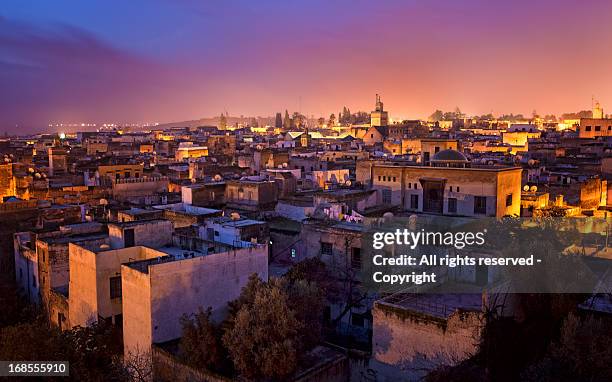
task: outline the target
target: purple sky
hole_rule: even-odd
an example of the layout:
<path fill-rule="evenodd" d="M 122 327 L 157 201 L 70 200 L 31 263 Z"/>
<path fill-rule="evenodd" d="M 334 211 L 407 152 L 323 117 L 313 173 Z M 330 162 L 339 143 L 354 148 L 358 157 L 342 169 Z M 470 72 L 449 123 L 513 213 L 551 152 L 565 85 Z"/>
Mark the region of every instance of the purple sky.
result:
<path fill-rule="evenodd" d="M 450 110 L 457 106 L 469 114 L 499 113 L 558 113 L 590 108 L 592 94 L 606 107 L 612 108 L 612 2 L 603 0 L 543 1 L 430 0 L 366 1 L 362 0 L 258 1 L 135 0 L 125 1 L 50 1 L 2 0 L 0 18 L 0 132 L 44 130 L 50 122 L 170 122 L 212 116 L 227 110 L 232 115 L 272 115 L 277 111 L 300 109 L 305 115 L 329 115 L 346 105 L 352 110 L 372 110 L 375 93 L 380 93 L 392 117 L 414 118 L 427 116 L 436 108 Z"/>

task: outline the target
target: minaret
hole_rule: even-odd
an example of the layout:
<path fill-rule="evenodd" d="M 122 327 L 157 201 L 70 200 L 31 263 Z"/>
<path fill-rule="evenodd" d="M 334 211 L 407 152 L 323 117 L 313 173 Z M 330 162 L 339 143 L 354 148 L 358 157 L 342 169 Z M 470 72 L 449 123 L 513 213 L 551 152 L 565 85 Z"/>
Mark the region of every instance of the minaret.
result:
<path fill-rule="evenodd" d="M 599 102 L 595 102 L 592 113 L 594 119 L 603 119 L 604 117 L 603 108 L 601 107 Z"/>
<path fill-rule="evenodd" d="M 383 104 L 380 95 L 376 93 L 376 102 L 375 111 L 371 112 L 371 126 L 384 127 L 388 125 L 388 112 L 384 111 Z"/>

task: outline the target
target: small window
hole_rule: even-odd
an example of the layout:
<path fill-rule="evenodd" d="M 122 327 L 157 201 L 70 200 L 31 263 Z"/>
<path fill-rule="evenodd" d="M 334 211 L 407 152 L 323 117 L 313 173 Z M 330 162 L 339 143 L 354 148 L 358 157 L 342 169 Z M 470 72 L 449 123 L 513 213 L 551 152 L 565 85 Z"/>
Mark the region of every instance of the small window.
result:
<path fill-rule="evenodd" d="M 414 183 L 414 189 L 418 189 L 418 184 L 416 183 Z"/>
<path fill-rule="evenodd" d="M 455 198 L 449 198 L 448 201 L 448 213 L 453 214 L 457 213 L 457 199 Z"/>
<path fill-rule="evenodd" d="M 333 246 L 331 243 L 321 242 L 321 254 L 331 256 L 333 253 Z"/>
<path fill-rule="evenodd" d="M 591 131 L 591 126 L 586 126 L 585 130 L 587 131 Z"/>
<path fill-rule="evenodd" d="M 460 192 L 460 187 L 458 186 L 456 186 L 456 192 Z"/>
<path fill-rule="evenodd" d="M 506 197 L 506 207 L 508 207 L 512 206 L 513 202 L 513 194 L 508 194 Z"/>
<path fill-rule="evenodd" d="M 382 203 L 385 204 L 391 204 L 392 194 L 391 190 L 385 189 L 383 190 L 382 191 Z"/>
<path fill-rule="evenodd" d="M 474 199 L 474 213 L 477 214 L 486 214 L 486 197 L 482 196 L 475 196 Z"/>
<path fill-rule="evenodd" d="M 449 188 L 450 193 L 451 192 L 453 191 L 453 187 L 451 185 Z"/>
<path fill-rule="evenodd" d="M 378 176 L 378 181 L 381 181 L 382 177 L 380 176 Z"/>
<path fill-rule="evenodd" d="M 412 183 L 408 183 L 408 188 L 411 189 L 412 189 Z"/>
<path fill-rule="evenodd" d="M 121 276 L 114 276 L 116 277 L 111 277 L 109 280 L 110 292 L 110 297 L 111 299 L 120 298 L 122 295 L 122 291 Z"/>
<path fill-rule="evenodd" d="M 393 182 L 396 182 L 396 177 L 393 177 Z"/>
<path fill-rule="evenodd" d="M 417 195 L 411 195 L 410 200 L 410 208 L 413 209 L 418 209 L 419 200 L 419 196 Z"/>
<path fill-rule="evenodd" d="M 359 248 L 352 248 L 351 255 L 351 265 L 353 269 L 361 269 L 362 264 L 361 249 Z"/>
<path fill-rule="evenodd" d="M 601 126 L 595 126 L 595 131 L 599 132 L 600 130 L 601 132 Z"/>

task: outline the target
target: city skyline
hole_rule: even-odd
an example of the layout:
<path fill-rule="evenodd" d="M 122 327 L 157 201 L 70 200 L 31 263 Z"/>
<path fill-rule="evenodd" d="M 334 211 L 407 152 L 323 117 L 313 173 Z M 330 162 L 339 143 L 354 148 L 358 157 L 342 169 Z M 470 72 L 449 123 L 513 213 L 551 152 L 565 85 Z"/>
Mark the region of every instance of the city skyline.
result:
<path fill-rule="evenodd" d="M 604 107 L 612 103 L 612 78 L 605 73 L 612 55 L 608 42 L 612 27 L 604 21 L 612 5 L 603 1 L 559 1 L 496 3 L 475 0 L 460 3 L 440 0 L 429 2 L 278 2 L 228 2 L 162 1 L 107 5 L 104 1 L 76 4 L 65 1 L 46 3 L 8 1 L 0 12 L 0 86 L 5 90 L 0 97 L 0 131 L 9 133 L 42 131 L 52 122 L 175 122 L 219 115 L 272 116 L 280 110 L 300 111 L 305 115 L 328 116 L 346 106 L 353 110 L 372 111 L 374 93 L 381 93 L 392 118 L 425 118 L 436 109 L 453 110 L 456 106 L 469 115 L 519 113 L 561 114 L 590 108 L 593 95 Z"/>

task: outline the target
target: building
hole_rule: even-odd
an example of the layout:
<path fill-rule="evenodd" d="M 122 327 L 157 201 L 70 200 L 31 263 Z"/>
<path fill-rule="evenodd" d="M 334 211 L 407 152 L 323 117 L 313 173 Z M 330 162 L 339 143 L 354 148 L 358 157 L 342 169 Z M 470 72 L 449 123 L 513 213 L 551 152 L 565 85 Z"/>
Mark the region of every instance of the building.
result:
<path fill-rule="evenodd" d="M 218 246 L 213 250 L 206 249 L 185 251 L 175 248 L 161 249 L 166 252 L 164 256 L 127 262 L 121 266 L 121 277 L 124 344 L 124 354 L 128 357 L 149 352 L 152 344 L 178 339 L 182 334 L 181 317 L 195 313 L 200 309 L 212 308 L 213 319 L 220 322 L 226 314 L 228 302 L 236 299 L 252 274 L 257 274 L 263 281 L 268 279 L 268 244 L 252 244 L 242 242 L 239 247 Z"/>
<path fill-rule="evenodd" d="M 268 243 L 269 239 L 269 230 L 266 222 L 252 219 L 232 219 L 228 217 L 216 217 L 218 218 L 208 219 L 198 227 L 199 231 L 199 237 L 204 240 L 215 241 L 233 245 L 238 242 L 242 241 L 247 242 L 263 244 Z"/>
<path fill-rule="evenodd" d="M 108 229 L 110 241 L 110 248 L 114 249 L 131 247 L 136 246 L 145 246 L 153 248 L 161 247 L 172 242 L 173 226 L 171 221 L 163 219 L 154 219 L 152 220 L 144 220 L 110 223 L 108 225 Z"/>
<path fill-rule="evenodd" d="M 212 182 L 208 183 L 199 183 L 181 187 L 181 191 L 182 203 L 189 204 L 196 206 L 207 207 L 219 207 L 225 204 L 225 192 L 226 186 L 225 182 Z"/>
<path fill-rule="evenodd" d="M 67 153 L 65 149 L 61 148 L 53 147 L 48 148 L 49 166 L 49 176 L 54 176 L 59 175 L 66 174 L 68 170 Z"/>
<path fill-rule="evenodd" d="M 368 367 L 377 371 L 378 380 L 420 380 L 429 372 L 441 366 L 452 366 L 476 354 L 482 328 L 482 309 L 483 302 L 481 294 L 454 294 L 450 295 L 397 293 L 375 302 L 372 310 L 373 326 L 372 350 L 373 358 Z"/>
<path fill-rule="evenodd" d="M 466 167 L 470 164 L 463 154 L 453 150 L 443 150 L 432 158 L 432 166 L 412 166 L 372 165 L 372 186 L 378 193 L 378 204 L 397 206 L 407 211 L 459 216 L 487 216 L 500 217 L 508 215 L 520 216 L 521 168 L 515 167 L 498 167 L 478 168 Z"/>
<path fill-rule="evenodd" d="M 420 142 L 421 164 L 425 165 L 429 165 L 432 158 L 439 152 L 445 150 L 459 150 L 458 141 L 453 139 L 438 139 L 432 138 L 430 139 L 421 139 Z"/>
<path fill-rule="evenodd" d="M 98 173 L 100 178 L 105 178 L 108 180 L 115 180 L 131 178 L 140 178 L 143 173 L 144 166 L 141 164 L 124 164 L 122 165 L 102 165 L 98 166 Z"/>
<path fill-rule="evenodd" d="M 381 100 L 380 95 L 376 94 L 376 103 L 375 110 L 371 112 L 370 119 L 370 125 L 373 127 L 385 127 L 389 125 L 388 112 L 384 111 L 383 104 Z"/>
<path fill-rule="evenodd" d="M 270 209 L 274 209 L 277 200 L 278 188 L 275 182 L 266 180 L 254 180 L 244 179 L 246 180 L 228 181 L 227 183 L 225 196 L 227 207 L 245 210 L 258 211 Z"/>
<path fill-rule="evenodd" d="M 208 156 L 208 148 L 205 146 L 197 146 L 190 142 L 190 143 L 186 144 L 182 143 L 176 151 L 175 156 L 177 161 L 184 161 L 193 158 L 197 158 L 204 157 Z"/>

